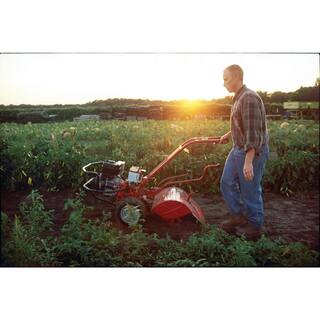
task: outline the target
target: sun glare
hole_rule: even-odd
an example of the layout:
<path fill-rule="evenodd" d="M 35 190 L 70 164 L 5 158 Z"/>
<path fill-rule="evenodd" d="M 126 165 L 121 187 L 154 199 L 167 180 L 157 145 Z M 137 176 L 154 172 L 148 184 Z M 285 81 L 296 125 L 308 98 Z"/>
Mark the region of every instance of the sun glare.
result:
<path fill-rule="evenodd" d="M 192 107 L 192 109 L 197 107 L 197 103 L 198 104 L 196 100 L 194 100 L 186 99 L 183 104 L 184 104 L 184 106 L 191 109 Z"/>

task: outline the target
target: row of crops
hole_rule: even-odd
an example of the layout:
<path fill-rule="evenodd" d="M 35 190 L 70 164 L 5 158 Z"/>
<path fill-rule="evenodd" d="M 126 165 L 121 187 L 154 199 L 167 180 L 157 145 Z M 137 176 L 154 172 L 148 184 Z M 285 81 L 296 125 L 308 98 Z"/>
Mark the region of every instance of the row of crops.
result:
<path fill-rule="evenodd" d="M 103 213 L 99 220 L 87 219 L 85 213 L 87 209 L 80 193 L 75 199 L 69 199 L 65 201 L 64 208 L 70 212 L 67 220 L 59 232 L 59 237 L 54 230 L 54 210 L 46 210 L 42 196 L 34 189 L 29 196 L 29 200 L 22 203 L 20 207 L 20 214 L 15 216 L 12 222 L 6 214 L 1 211 L 1 234 L 2 252 L 0 266 L 47 266 L 54 267 L 77 266 L 146 267 L 202 267 L 235 266 L 319 266 L 319 253 L 300 243 L 288 243 L 282 239 L 271 240 L 264 236 L 255 242 L 230 235 L 213 225 L 207 225 L 187 239 L 178 241 L 167 237 L 161 238 L 156 234 L 148 234 L 140 224 L 130 228 L 130 232 L 125 232 L 113 227 L 110 213 Z"/>
<path fill-rule="evenodd" d="M 81 170 L 82 166 L 92 161 L 112 159 L 125 161 L 127 170 L 133 165 L 142 167 L 149 172 L 179 145 L 189 138 L 199 136 L 219 136 L 228 131 L 229 122 L 214 120 L 192 121 L 157 121 L 149 120 L 128 122 L 116 121 L 102 122 L 98 121 L 33 124 L 24 125 L 11 123 L 1 124 L 0 129 L 0 146 L 1 162 L 0 166 L 2 190 L 16 190 L 28 188 L 45 187 L 50 191 L 59 190 L 66 188 L 80 188 L 85 178 Z M 319 124 L 312 121 L 292 120 L 288 122 L 277 122 L 269 121 L 270 149 L 270 158 L 267 164 L 264 180 L 264 187 L 271 190 L 288 194 L 301 190 L 311 190 L 318 187 L 319 165 Z M 221 175 L 224 162 L 231 147 L 230 143 L 226 145 L 195 145 L 190 148 L 188 153 L 183 152 L 159 175 L 158 179 L 168 176 L 183 173 L 188 169 L 194 177 L 200 176 L 204 165 L 211 163 L 221 163 L 220 167 L 210 172 L 209 177 L 203 184 L 191 187 L 202 191 L 219 192 L 219 179 Z"/>

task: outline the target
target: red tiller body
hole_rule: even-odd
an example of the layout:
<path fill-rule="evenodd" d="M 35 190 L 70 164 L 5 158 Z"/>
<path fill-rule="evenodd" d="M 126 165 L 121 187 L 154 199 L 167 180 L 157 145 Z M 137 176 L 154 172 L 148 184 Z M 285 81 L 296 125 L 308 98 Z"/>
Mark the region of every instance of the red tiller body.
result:
<path fill-rule="evenodd" d="M 174 186 L 193 182 L 199 182 L 204 179 L 206 173 L 209 168 L 214 168 L 219 166 L 219 164 L 215 164 L 207 165 L 204 169 L 201 177 L 194 179 L 189 179 L 177 180 L 177 179 L 185 178 L 188 174 L 169 177 L 163 180 L 155 187 L 147 187 L 148 183 L 152 181 L 156 175 L 178 155 L 182 151 L 192 144 L 220 144 L 220 137 L 195 137 L 186 141 L 177 148 L 149 173 L 136 183 L 129 183 L 129 180 L 124 180 L 119 184 L 119 188 L 115 192 L 114 197 L 118 202 L 129 197 L 139 199 L 149 204 L 151 213 L 159 215 L 163 219 L 167 221 L 178 219 L 191 213 L 199 222 L 204 223 L 205 219 L 202 211 L 198 204 L 192 199 L 190 194 L 180 188 Z M 103 193 L 105 191 L 101 190 L 93 189 L 88 186 L 96 178 L 92 178 L 84 184 L 85 189 L 88 191 Z M 84 167 L 84 172 L 99 175 L 91 171 L 91 172 L 85 170 L 90 164 Z"/>

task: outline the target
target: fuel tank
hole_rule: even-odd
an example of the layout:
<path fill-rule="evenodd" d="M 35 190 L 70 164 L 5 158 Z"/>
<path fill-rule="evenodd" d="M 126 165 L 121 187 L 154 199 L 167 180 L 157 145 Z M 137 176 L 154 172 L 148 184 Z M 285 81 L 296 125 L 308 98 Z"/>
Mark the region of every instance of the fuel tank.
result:
<path fill-rule="evenodd" d="M 189 196 L 185 191 L 180 188 L 174 187 L 169 187 L 160 191 L 155 197 L 152 205 L 151 212 L 158 215 L 163 219 L 167 221 L 174 220 L 182 217 L 191 213 L 200 223 L 204 224 L 205 220 L 203 212 L 197 203 L 189 197 Z"/>

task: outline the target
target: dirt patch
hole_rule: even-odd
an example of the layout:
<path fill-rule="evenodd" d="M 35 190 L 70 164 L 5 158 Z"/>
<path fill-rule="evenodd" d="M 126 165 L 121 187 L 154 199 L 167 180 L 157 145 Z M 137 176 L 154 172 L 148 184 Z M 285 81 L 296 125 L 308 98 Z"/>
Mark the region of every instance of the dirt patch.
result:
<path fill-rule="evenodd" d="M 288 198 L 282 195 L 267 192 L 264 196 L 265 220 L 262 232 L 271 239 L 276 239 L 281 238 L 290 242 L 301 242 L 314 249 L 319 250 L 319 192 L 313 192 L 304 194 L 298 194 L 292 197 Z M 228 215 L 228 211 L 221 196 L 215 196 L 210 198 L 199 197 L 199 199 L 196 199 L 205 213 L 207 221 L 211 224 L 215 224 L 219 226 L 223 223 Z"/>
<path fill-rule="evenodd" d="M 264 194 L 265 212 L 265 223 L 263 229 L 264 233 L 271 239 L 277 239 L 280 237 L 290 242 L 301 242 L 314 249 L 319 250 L 319 194 L 317 190 L 313 192 L 297 194 L 289 198 L 278 194 L 268 193 Z M 191 215 L 185 217 L 178 222 L 168 223 L 164 221 L 159 217 L 155 215 L 150 215 L 145 222 L 145 230 L 149 233 L 156 233 L 161 237 L 168 235 L 174 239 L 183 239 L 200 230 L 200 226 Z M 223 200 L 220 195 L 194 195 L 193 198 L 202 208 L 208 223 L 217 225 L 219 228 L 228 216 L 228 212 Z M 58 192 L 48 192 L 39 190 L 43 196 L 46 209 L 54 210 L 54 222 L 57 229 L 62 226 L 68 217 L 68 213 L 63 210 L 64 201 L 75 197 L 74 190 L 66 190 Z M 1 210 L 12 217 L 19 212 L 19 205 L 27 196 L 29 192 L 2 192 L 1 197 Z M 94 200 L 89 196 L 87 200 L 89 206 L 94 208 L 86 212 L 86 217 L 90 219 L 99 218 L 103 210 L 106 212 L 112 211 L 112 207 L 99 200 Z M 123 226 L 118 222 L 114 221 L 115 226 L 123 230 L 127 232 L 127 228 Z"/>

